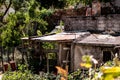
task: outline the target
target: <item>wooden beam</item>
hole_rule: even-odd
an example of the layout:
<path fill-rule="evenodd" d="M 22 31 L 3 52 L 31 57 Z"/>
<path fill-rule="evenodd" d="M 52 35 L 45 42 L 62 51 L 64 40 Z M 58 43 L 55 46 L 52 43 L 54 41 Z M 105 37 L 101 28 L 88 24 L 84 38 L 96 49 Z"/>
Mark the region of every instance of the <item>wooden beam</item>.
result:
<path fill-rule="evenodd" d="M 71 72 L 74 71 L 74 52 L 75 44 L 73 43 L 71 43 L 71 52 L 70 50 L 71 54 L 71 58 L 70 63 L 70 68 Z"/>

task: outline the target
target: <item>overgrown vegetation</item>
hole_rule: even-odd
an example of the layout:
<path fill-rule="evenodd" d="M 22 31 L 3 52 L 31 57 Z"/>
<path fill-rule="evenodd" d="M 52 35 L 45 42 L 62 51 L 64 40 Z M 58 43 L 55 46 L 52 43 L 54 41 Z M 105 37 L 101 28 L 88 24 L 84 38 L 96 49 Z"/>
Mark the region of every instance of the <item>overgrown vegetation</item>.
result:
<path fill-rule="evenodd" d="M 4 12 L 0 11 L 1 15 L 0 22 L 1 26 L 0 24 L 0 31 L 1 37 L 0 35 L 1 44 L 2 46 L 7 47 L 18 46 L 20 43 L 20 38 L 26 36 L 43 35 L 47 31 L 47 27 L 45 27 L 49 24 L 45 21 L 45 17 L 50 16 L 54 11 L 50 9 L 41 8 L 41 4 L 40 6 L 39 2 L 32 0 L 26 0 L 22 1 L 14 0 L 6 0 L 2 2 L 1 3 L 0 7 L 2 7 L 3 5 L 4 9 L 3 7 L 3 11 Z M 9 9 L 12 9 L 12 12 L 10 13 L 8 13 Z"/>
<path fill-rule="evenodd" d="M 57 75 L 52 73 L 48 73 L 40 72 L 40 74 L 39 75 L 35 74 L 34 74 L 26 68 L 28 67 L 24 65 L 19 65 L 18 70 L 18 71 L 13 72 L 9 71 L 5 73 L 2 80 L 60 80 L 60 78 L 66 75 L 67 75 L 67 80 L 110 80 L 119 79 L 120 75 L 120 61 L 119 61 L 117 56 L 113 59 L 114 60 L 110 62 L 110 61 L 105 63 L 104 65 L 98 68 L 92 66 L 88 66 L 93 64 L 92 63 L 95 65 L 96 65 L 95 60 L 93 57 L 86 55 L 84 57 L 83 55 L 84 66 L 82 62 L 82 66 L 80 63 L 80 66 L 84 67 L 84 70 L 80 69 L 82 70 L 78 69 L 77 71 L 70 73 L 67 74 L 65 69 L 59 68 L 61 67 L 56 68 L 58 69 L 58 73 Z"/>
<path fill-rule="evenodd" d="M 21 41 L 20 38 L 26 36 L 34 36 L 38 35 L 40 36 L 44 34 L 48 31 L 49 31 L 51 27 L 46 27 L 48 24 L 45 20 L 47 16 L 50 16 L 54 11 L 54 9 L 58 8 L 63 8 L 70 5 L 76 4 L 76 5 L 80 3 L 87 4 L 89 4 L 93 1 L 91 0 L 54 0 L 50 1 L 44 0 L 46 1 L 38 0 L 1 0 L 0 3 L 0 7 L 3 7 L 3 10 L 0 11 L 0 35 L 1 33 L 0 40 L 0 44 L 5 47 L 14 47 L 19 45 Z M 9 9 L 11 9 L 11 13 L 7 13 L 9 12 Z M 60 7 L 60 6 L 62 3 L 63 5 Z M 103 0 L 106 1 L 108 0 Z M 53 6 L 55 7 L 52 7 Z"/>
<path fill-rule="evenodd" d="M 3 76 L 2 80 L 43 80 L 45 79 L 41 79 L 43 78 L 38 75 L 34 74 L 33 75 L 31 71 L 29 71 L 25 65 L 19 65 L 18 70 L 19 71 L 10 72 L 12 71 L 5 72 L 4 76 Z"/>
<path fill-rule="evenodd" d="M 10 49 L 8 48 L 19 46 L 17 45 L 21 44 L 21 37 L 23 37 L 28 36 L 26 37 L 35 36 L 40 36 L 48 32 L 51 27 L 46 27 L 49 25 L 45 19 L 53 13 L 56 8 L 61 8 L 68 7 L 68 5 L 76 5 L 80 3 L 81 2 L 86 5 L 89 4 L 91 4 L 92 0 L 50 0 L 52 1 L 44 0 L 45 1 L 41 0 L 0 0 L 0 7 L 5 6 L 5 9 L 2 13 L 2 9 L 0 12 L 0 45 L 5 48 Z M 84 56 L 83 59 L 84 63 L 81 63 L 80 66 L 82 66 L 86 68 L 86 70 L 78 70 L 72 73 L 67 74 L 67 79 L 70 80 L 114 80 L 114 78 L 118 78 L 120 75 L 120 62 L 116 56 L 113 61 L 105 63 L 104 65 L 99 68 L 93 67 L 92 60 L 93 59 L 89 56 Z M 60 80 L 60 79 L 62 75 L 60 74 L 56 75 L 52 73 L 45 73 L 43 72 L 38 75 L 39 74 L 34 74 L 29 70 L 28 69 L 28 64 L 27 66 L 25 65 L 19 65 L 18 70 L 13 72 L 10 71 L 6 72 L 5 73 L 2 80 Z M 44 43 L 43 48 L 47 49 L 51 49 L 55 48 L 52 43 Z M 29 54 L 30 58 L 32 60 L 28 62 L 31 64 L 39 64 L 32 61 L 33 60 L 35 59 L 30 55 Z M 13 11 L 12 12 L 8 14 L 10 8 L 12 8 Z M 49 56 L 51 58 L 55 58 L 55 55 Z M 110 0 L 100 0 L 106 2 Z M 61 33 L 61 29 L 57 31 Z M 61 25 L 63 24 L 61 21 Z M 29 51 L 27 52 L 29 53 Z M 96 63 L 95 64 L 96 66 Z"/>
<path fill-rule="evenodd" d="M 84 4 L 85 5 L 91 5 L 93 0 L 66 0 L 67 4 L 68 5 L 72 5 L 76 6 L 80 3 Z M 99 0 L 97 1 L 104 2 L 109 2 L 113 0 Z"/>
<path fill-rule="evenodd" d="M 36 36 L 40 36 L 47 33 L 48 32 L 50 27 L 48 28 L 47 29 L 48 24 L 46 20 L 45 21 L 46 17 L 50 16 L 54 11 L 54 9 L 47 9 L 42 6 L 41 5 L 38 0 L 0 0 L 0 32 L 0 47 L 2 47 L 2 51 L 5 51 L 0 53 L 9 57 L 3 57 L 3 61 L 9 62 L 9 61 L 14 59 L 10 58 L 12 52 L 14 55 L 14 51 L 12 51 L 12 49 L 13 47 L 15 51 L 15 47 L 21 46 L 21 38 L 24 37 Z M 29 56 L 31 47 L 28 47 L 27 52 L 24 54 L 31 59 L 31 57 L 33 61 L 31 62 L 29 61 L 25 62 L 30 64 L 28 65 L 32 67 L 34 66 L 29 65 L 32 64 L 36 66 L 36 64 L 39 64 L 39 60 L 36 61 L 33 57 L 34 56 L 30 55 Z M 27 41 L 25 44 L 29 44 Z M 23 54 L 18 54 L 21 55 Z M 26 60 L 28 60 L 27 58 Z M 38 65 L 37 67 L 39 67 Z M 35 66 L 34 68 L 36 68 Z"/>

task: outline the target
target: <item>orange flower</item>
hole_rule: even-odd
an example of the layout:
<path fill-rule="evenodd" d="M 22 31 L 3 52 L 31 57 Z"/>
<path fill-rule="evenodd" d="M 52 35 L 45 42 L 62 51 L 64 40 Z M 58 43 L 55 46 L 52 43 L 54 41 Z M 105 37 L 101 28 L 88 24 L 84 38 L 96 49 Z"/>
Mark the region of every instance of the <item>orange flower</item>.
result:
<path fill-rule="evenodd" d="M 62 76 L 60 80 L 67 80 L 63 77 Z"/>
<path fill-rule="evenodd" d="M 66 80 L 67 76 L 67 74 L 68 74 L 66 70 L 58 66 L 56 66 L 58 73 L 62 76 L 61 79 L 62 80 Z"/>

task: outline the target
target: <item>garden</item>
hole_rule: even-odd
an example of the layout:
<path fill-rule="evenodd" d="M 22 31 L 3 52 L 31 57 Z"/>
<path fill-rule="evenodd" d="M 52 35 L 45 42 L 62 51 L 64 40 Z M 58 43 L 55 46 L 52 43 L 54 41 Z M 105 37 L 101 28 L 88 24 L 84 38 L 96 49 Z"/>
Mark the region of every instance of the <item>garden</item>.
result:
<path fill-rule="evenodd" d="M 80 63 L 80 66 L 84 67 L 84 69 L 79 69 L 75 71 L 70 73 L 65 69 L 61 68 L 62 67 L 56 66 L 56 67 L 58 71 L 57 70 L 57 74 L 53 73 L 49 73 L 41 72 L 38 74 L 34 74 L 29 70 L 28 69 L 26 65 L 18 65 L 18 70 L 13 72 L 13 70 L 12 72 L 9 66 L 9 70 L 6 72 L 4 74 L 2 78 L 2 80 L 119 80 L 120 78 L 120 61 L 118 59 L 117 54 L 116 57 L 112 60 L 114 61 L 109 61 L 107 62 L 102 66 L 98 68 L 94 65 L 97 65 L 98 64 L 96 60 L 91 56 L 86 55 L 82 57 L 82 59 L 84 62 L 85 63 Z"/>
<path fill-rule="evenodd" d="M 64 69 L 63 67 L 57 65 L 57 55 L 59 54 L 55 54 L 52 52 L 46 55 L 44 51 L 42 50 L 47 49 L 45 50 L 57 48 L 56 46 L 56 42 L 49 42 L 51 43 L 43 42 L 44 43 L 38 42 L 33 42 L 29 40 L 37 36 L 51 35 L 50 31 L 51 32 L 55 27 L 59 25 L 61 27 L 53 34 L 56 34 L 62 32 L 61 26 L 65 25 L 63 21 L 60 19 L 64 16 L 76 16 L 74 15 L 81 16 L 86 16 L 85 12 L 87 9 L 87 7 L 92 5 L 92 0 L 43 0 L 0 0 L 0 71 L 2 72 L 3 76 L 2 75 L 2 80 L 120 80 L 120 64 L 119 55 L 117 54 L 116 53 L 113 59 L 102 64 L 100 65 L 102 66 L 96 66 L 100 63 L 95 59 L 93 55 L 86 55 L 82 56 L 82 63 L 78 63 L 80 68 L 74 71 L 69 70 L 69 65 L 66 65 Z M 98 0 L 101 2 L 108 3 L 113 6 L 112 9 L 116 8 L 112 4 L 112 0 Z M 48 64 L 47 60 L 51 59 L 52 63 L 51 67 L 53 68 L 48 67 Z M 7 68 L 2 68 L 4 67 L 7 62 Z M 119 13 L 118 8 L 115 11 Z M 49 69 L 50 68 L 50 71 L 46 71 Z M 114 14 L 114 10 L 111 10 L 113 12 Z M 24 44 L 23 40 L 25 40 Z M 58 50 L 55 51 L 59 52 Z M 93 19 L 95 18 L 94 16 Z"/>

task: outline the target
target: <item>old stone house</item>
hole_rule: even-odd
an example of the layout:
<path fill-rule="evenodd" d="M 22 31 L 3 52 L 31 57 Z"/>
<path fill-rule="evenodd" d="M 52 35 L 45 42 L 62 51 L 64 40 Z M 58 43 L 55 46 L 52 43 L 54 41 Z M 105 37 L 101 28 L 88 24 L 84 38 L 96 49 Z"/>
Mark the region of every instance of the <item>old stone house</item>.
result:
<path fill-rule="evenodd" d="M 99 16 L 74 16 L 62 16 L 61 20 L 63 20 L 64 24 L 64 32 L 58 33 L 59 34 L 45 35 L 46 36 L 32 38 L 32 40 L 34 40 L 40 42 L 55 42 L 58 44 L 55 50 L 46 50 L 46 54 L 51 52 L 56 54 L 57 58 L 57 62 L 56 65 L 58 65 L 62 67 L 65 67 L 65 65 L 69 65 L 69 67 L 70 71 L 74 71 L 78 69 L 78 68 L 82 68 L 80 67 L 80 63 L 83 61 L 81 59 L 83 55 L 91 55 L 98 60 L 99 64 L 98 66 L 102 65 L 103 63 L 107 61 L 112 60 L 116 53 L 118 54 L 119 58 L 120 58 L 119 50 L 120 46 L 120 15 L 118 9 L 119 11 L 119 5 L 115 10 L 116 12 L 112 12 L 112 11 L 112 7 L 109 7 L 110 9 L 107 7 L 101 8 L 101 15 Z M 49 71 L 49 61 L 47 58 L 47 71 Z M 109 11 L 106 12 L 105 12 L 107 10 Z M 111 11 L 112 13 L 111 15 Z"/>
<path fill-rule="evenodd" d="M 72 57 L 71 68 L 72 70 L 76 70 L 76 69 L 80 68 L 80 64 L 79 63 L 83 61 L 81 59 L 83 55 L 92 55 L 98 60 L 99 64 L 99 66 L 103 64 L 105 62 L 113 59 L 114 55 L 117 53 L 119 55 L 120 38 L 119 34 L 120 30 L 120 21 L 119 14 L 110 14 L 106 16 L 104 16 L 102 15 L 97 17 L 93 16 L 95 17 L 67 17 L 66 21 L 65 19 L 66 24 L 65 26 L 65 30 L 69 32 L 70 31 L 75 32 L 79 31 L 79 32 L 83 31 L 82 32 L 86 31 L 90 32 L 90 35 L 84 37 L 80 37 L 73 41 L 73 45 L 74 45 L 72 49 L 73 49 L 71 53 Z"/>
<path fill-rule="evenodd" d="M 119 14 L 113 14 L 106 16 L 92 17 L 78 16 L 70 17 L 66 17 L 64 21 L 65 23 L 64 30 L 65 31 L 57 34 L 54 34 L 50 35 L 34 38 L 31 39 L 34 40 L 42 42 L 56 42 L 58 45 L 57 50 L 53 53 L 56 53 L 57 57 L 57 65 L 64 67 L 65 67 L 66 64 L 69 65 L 70 70 L 73 71 L 79 69 L 77 68 L 81 68 L 80 65 L 80 63 L 83 61 L 81 60 L 83 55 L 93 55 L 94 58 L 98 60 L 99 64 L 98 66 L 102 65 L 105 62 L 113 59 L 113 58 L 116 53 L 119 55 L 120 39 L 119 33 L 120 31 L 120 18 L 117 16 L 120 16 Z M 46 53 L 50 53 L 49 51 Z M 52 52 L 55 50 L 51 51 Z M 49 67 L 48 68 L 49 70 Z"/>

